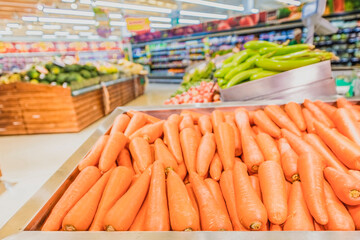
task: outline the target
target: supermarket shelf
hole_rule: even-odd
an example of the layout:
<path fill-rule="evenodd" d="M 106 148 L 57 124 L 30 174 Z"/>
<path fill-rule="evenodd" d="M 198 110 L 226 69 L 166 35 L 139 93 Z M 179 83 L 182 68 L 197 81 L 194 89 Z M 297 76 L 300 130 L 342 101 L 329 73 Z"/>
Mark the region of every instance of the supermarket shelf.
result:
<path fill-rule="evenodd" d="M 161 66 L 153 66 L 150 68 L 155 69 L 163 69 L 178 68 L 185 68 L 189 66 L 187 65 L 163 65 Z"/>
<path fill-rule="evenodd" d="M 78 53 L 89 53 L 108 52 L 120 52 L 120 50 L 96 50 L 94 51 L 70 51 L 58 52 L 60 51 L 54 52 L 32 52 L 14 53 L 2 53 L 4 54 L 0 55 L 0 58 L 7 57 L 30 57 L 47 56 L 52 55 L 50 56 L 57 55 L 70 55 Z"/>
<path fill-rule="evenodd" d="M 183 79 L 183 75 L 174 76 L 160 75 L 149 75 L 148 78 L 150 83 L 172 83 L 177 84 L 181 83 Z"/>

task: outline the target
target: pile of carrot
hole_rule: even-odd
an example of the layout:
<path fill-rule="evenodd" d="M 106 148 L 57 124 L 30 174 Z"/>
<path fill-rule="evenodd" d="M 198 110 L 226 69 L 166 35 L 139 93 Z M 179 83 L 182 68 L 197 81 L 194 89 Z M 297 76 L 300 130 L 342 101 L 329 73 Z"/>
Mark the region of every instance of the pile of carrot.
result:
<path fill-rule="evenodd" d="M 303 104 L 289 102 L 283 106 L 271 105 L 252 111 L 240 107 L 232 111 L 214 110 L 210 115 L 184 110 L 179 114 L 172 114 L 165 121 L 141 112 L 130 111 L 117 117 L 108 133 L 100 138 L 78 165 L 79 173 L 54 207 L 42 227 L 42 231 L 201 231 L 321 231 L 325 230 L 340 231 L 354 231 L 360 229 L 360 108 L 343 98 L 338 98 L 337 107 L 320 101 L 305 100 Z"/>

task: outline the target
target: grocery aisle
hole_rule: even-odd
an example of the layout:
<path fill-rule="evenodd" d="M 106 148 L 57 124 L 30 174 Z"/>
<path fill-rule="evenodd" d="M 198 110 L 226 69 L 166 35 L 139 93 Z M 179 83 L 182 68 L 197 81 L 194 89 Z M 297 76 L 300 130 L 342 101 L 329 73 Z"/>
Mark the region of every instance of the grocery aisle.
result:
<path fill-rule="evenodd" d="M 102 122 L 104 117 L 91 125 L 79 133 L 55 134 L 24 135 L 20 136 L 10 136 L 0 137 L 0 164 L 3 175 L 3 179 L 16 183 L 11 189 L 0 195 L 0 206 L 8 206 L 2 209 L 0 220 L 0 227 L 15 213 L 17 209 L 23 205 L 42 185 L 66 160 L 93 132 Z M 148 84 L 145 94 L 127 104 L 126 106 L 160 105 L 178 88 L 178 84 Z M 5 186 L 0 186 L 0 193 L 2 188 Z"/>

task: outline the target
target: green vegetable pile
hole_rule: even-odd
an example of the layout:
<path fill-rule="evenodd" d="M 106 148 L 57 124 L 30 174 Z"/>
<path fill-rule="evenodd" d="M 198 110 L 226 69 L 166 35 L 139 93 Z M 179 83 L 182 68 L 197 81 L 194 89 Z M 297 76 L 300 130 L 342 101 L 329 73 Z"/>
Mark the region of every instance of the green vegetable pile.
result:
<path fill-rule="evenodd" d="M 305 44 L 300 44 L 289 46 L 285 45 L 280 45 L 275 43 L 264 41 L 250 41 L 244 44 L 244 50 L 237 53 L 224 60 L 222 67 L 216 71 L 214 75 L 217 79 L 220 87 L 224 89 L 246 82 L 274 75 L 284 71 L 286 71 L 327 60 L 333 59 L 337 58 L 332 53 L 319 50 L 315 50 L 313 45 Z"/>

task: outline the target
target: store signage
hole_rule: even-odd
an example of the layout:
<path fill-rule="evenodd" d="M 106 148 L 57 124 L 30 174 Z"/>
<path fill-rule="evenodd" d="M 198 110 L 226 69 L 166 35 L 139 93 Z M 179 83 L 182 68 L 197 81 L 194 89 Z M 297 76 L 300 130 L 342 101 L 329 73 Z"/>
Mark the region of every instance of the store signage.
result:
<path fill-rule="evenodd" d="M 96 28 L 98 35 L 104 38 L 108 38 L 110 36 L 111 32 L 111 30 L 109 18 L 107 11 L 101 8 L 95 7 L 94 6 L 93 10 L 95 14 L 95 19 L 98 23 L 98 26 L 97 24 Z"/>
<path fill-rule="evenodd" d="M 149 31 L 150 29 L 150 22 L 148 18 L 138 18 L 128 17 L 130 18 L 126 18 L 127 27 L 128 31 L 133 32 L 140 32 Z"/>

